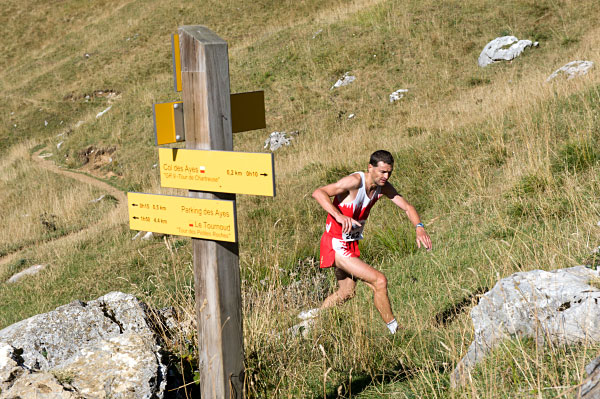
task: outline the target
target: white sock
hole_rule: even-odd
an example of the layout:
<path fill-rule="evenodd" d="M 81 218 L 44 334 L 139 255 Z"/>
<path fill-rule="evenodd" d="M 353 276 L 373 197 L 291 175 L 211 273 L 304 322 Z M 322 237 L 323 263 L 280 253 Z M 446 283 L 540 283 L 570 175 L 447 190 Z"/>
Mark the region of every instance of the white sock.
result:
<path fill-rule="evenodd" d="M 390 330 L 391 334 L 395 334 L 397 330 L 398 326 L 398 324 L 396 320 L 394 319 L 388 323 L 387 324 L 388 329 Z"/>

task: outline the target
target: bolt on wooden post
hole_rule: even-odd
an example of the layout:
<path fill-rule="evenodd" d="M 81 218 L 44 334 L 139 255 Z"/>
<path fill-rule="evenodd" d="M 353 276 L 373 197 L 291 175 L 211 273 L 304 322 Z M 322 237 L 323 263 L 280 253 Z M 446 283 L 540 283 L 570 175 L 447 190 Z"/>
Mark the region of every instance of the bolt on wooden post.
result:
<path fill-rule="evenodd" d="M 198 327 L 200 384 L 202 398 L 243 398 L 244 364 L 238 243 L 193 239 L 194 273 Z M 184 26 L 179 28 L 182 88 L 184 111 L 184 123 L 187 149 L 220 150 L 231 151 L 233 147 L 228 56 L 227 43 L 204 26 Z M 235 200 L 235 194 L 209 193 L 190 191 L 188 196 L 198 198 Z"/>

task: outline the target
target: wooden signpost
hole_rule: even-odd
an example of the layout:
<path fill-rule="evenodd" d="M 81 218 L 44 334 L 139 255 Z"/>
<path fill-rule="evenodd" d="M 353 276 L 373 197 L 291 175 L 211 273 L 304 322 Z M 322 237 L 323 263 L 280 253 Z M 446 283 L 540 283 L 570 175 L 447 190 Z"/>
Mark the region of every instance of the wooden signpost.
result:
<path fill-rule="evenodd" d="M 189 189 L 189 198 L 137 193 L 128 193 L 130 228 L 137 230 L 153 231 L 193 237 L 194 277 L 198 326 L 200 386 L 202 398 L 243 398 L 244 362 L 240 278 L 237 236 L 235 193 L 275 196 L 275 180 L 272 154 L 234 153 L 232 133 L 265 127 L 264 92 L 230 94 L 227 43 L 204 26 L 182 26 L 173 38 L 173 50 L 175 90 L 182 91 L 183 102 L 154 104 L 156 145 L 185 141 L 186 149 L 159 148 L 162 186 Z"/>

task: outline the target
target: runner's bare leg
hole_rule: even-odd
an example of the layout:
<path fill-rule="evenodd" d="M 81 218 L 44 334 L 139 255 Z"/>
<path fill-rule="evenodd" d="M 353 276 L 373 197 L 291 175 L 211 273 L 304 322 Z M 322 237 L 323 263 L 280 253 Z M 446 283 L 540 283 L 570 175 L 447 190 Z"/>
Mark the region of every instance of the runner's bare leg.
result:
<path fill-rule="evenodd" d="M 338 268 L 335 268 L 335 275 L 338 282 L 339 289 L 326 298 L 320 308 L 323 309 L 342 304 L 348 300 L 353 299 L 355 292 L 356 281 L 349 274 Z"/>
<path fill-rule="evenodd" d="M 389 323 L 394 319 L 387 291 L 387 279 L 384 274 L 370 266 L 359 258 L 355 257 L 344 257 L 336 253 L 335 256 L 335 265 L 352 277 L 362 280 L 374 290 L 374 303 L 384 322 Z M 343 288 L 348 289 L 349 284 L 345 278 L 340 284 L 340 290 L 342 287 L 341 283 L 345 284 Z M 337 297 L 341 297 L 348 291 L 343 291 Z M 337 294 L 336 292 L 326 299 L 326 301 L 333 296 Z M 329 306 L 333 306 L 336 303 L 333 303 Z"/>

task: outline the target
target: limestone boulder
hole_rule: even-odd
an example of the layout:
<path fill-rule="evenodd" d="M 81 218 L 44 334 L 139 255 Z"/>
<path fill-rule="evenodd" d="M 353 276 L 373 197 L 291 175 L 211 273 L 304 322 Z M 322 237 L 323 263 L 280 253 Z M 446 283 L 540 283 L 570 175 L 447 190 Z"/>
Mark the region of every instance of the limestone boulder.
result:
<path fill-rule="evenodd" d="M 85 397 L 102 398 L 107 397 L 124 399 L 151 398 L 164 381 L 165 370 L 161 370 L 162 366 L 160 356 L 157 352 L 157 347 L 137 333 L 127 332 L 118 336 L 99 341 L 83 348 L 76 354 L 52 370 L 56 374 L 69 380 L 69 384 L 80 394 Z"/>
<path fill-rule="evenodd" d="M 0 342 L 0 392 L 4 391 L 11 387 L 15 380 L 27 370 L 23 366 L 23 360 L 18 351 L 10 345 Z"/>
<path fill-rule="evenodd" d="M 478 59 L 478 64 L 480 67 L 484 67 L 499 61 L 510 61 L 521 55 L 526 48 L 539 46 L 537 42 L 534 43 L 529 40 L 520 40 L 513 36 L 502 36 L 504 37 L 499 37 L 489 42 L 482 51 Z"/>
<path fill-rule="evenodd" d="M 598 278 L 598 272 L 582 266 L 550 271 L 537 270 L 516 273 L 499 281 L 490 291 L 483 295 L 478 304 L 470 311 L 474 327 L 474 339 L 465 355 L 458 364 L 451 376 L 451 382 L 453 386 L 462 384 L 473 367 L 484 358 L 486 354 L 504 339 L 512 336 L 532 337 L 542 343 L 548 340 L 559 344 L 570 344 L 582 342 L 600 342 L 600 290 L 590 285 L 590 280 Z"/>
<path fill-rule="evenodd" d="M 147 306 L 132 295 L 114 292 L 88 302 L 76 301 L 47 313 L 38 315 L 14 324 L 0 331 L 0 398 L 33 397 L 70 397 L 62 391 L 73 393 L 73 397 L 150 398 L 163 398 L 166 384 L 167 367 L 164 363 L 156 328 Z M 29 390 L 27 395 L 20 394 Z"/>
<path fill-rule="evenodd" d="M 66 384 L 62 383 L 50 372 L 39 372 L 27 374 L 17 380 L 10 390 L 6 391 L 3 390 L 0 394 L 0 399 L 25 399 L 29 398 L 44 399 L 85 399 Z"/>
<path fill-rule="evenodd" d="M 598 357 L 585 367 L 585 370 L 588 376 L 583 382 L 579 389 L 578 398 L 585 399 L 600 399 L 600 357 Z"/>
<path fill-rule="evenodd" d="M 546 80 L 548 82 L 554 79 L 559 76 L 564 76 L 568 80 L 572 79 L 579 76 L 583 76 L 587 74 L 593 68 L 594 64 L 592 61 L 576 60 L 577 61 L 572 61 L 566 64 L 552 73 Z"/>

